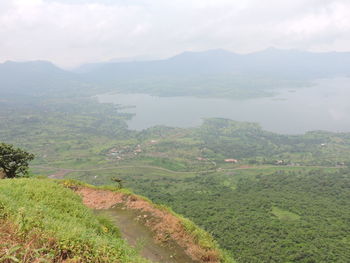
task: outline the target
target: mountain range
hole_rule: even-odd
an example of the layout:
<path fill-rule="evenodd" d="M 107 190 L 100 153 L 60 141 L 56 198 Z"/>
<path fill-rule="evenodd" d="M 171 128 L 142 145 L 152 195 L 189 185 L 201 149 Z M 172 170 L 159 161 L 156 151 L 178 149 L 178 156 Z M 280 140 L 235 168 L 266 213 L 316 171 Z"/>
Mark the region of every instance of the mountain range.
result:
<path fill-rule="evenodd" d="M 321 53 L 293 50 L 283 50 L 274 48 L 270 48 L 265 50 L 253 53 L 245 54 L 237 54 L 222 49 L 210 50 L 202 52 L 185 52 L 170 58 L 162 60 L 112 63 L 102 63 L 90 71 L 84 73 L 95 76 L 102 75 L 107 76 L 110 74 L 118 75 L 133 74 L 198 74 L 243 73 L 280 74 L 286 76 L 290 76 L 297 77 L 301 76 L 318 77 L 342 75 L 349 73 L 350 59 L 350 52 L 331 52 Z"/>
<path fill-rule="evenodd" d="M 0 64 L 0 93 L 5 94 L 14 94 L 18 93 L 36 95 L 66 90 L 70 91 L 95 87 L 114 87 L 126 81 L 138 80 L 138 86 L 144 79 L 149 83 L 164 78 L 179 79 L 196 77 L 198 79 L 202 77 L 228 75 L 249 77 L 254 76 L 261 76 L 282 79 L 311 79 L 342 76 L 350 76 L 350 52 L 328 52 L 322 53 L 292 50 L 283 50 L 270 48 L 265 50 L 248 54 L 238 54 L 220 49 L 197 52 L 184 52 L 168 59 L 148 61 L 94 63 L 93 66 L 84 65 L 72 71 L 64 70 L 47 61 L 13 62 L 7 62 Z"/>

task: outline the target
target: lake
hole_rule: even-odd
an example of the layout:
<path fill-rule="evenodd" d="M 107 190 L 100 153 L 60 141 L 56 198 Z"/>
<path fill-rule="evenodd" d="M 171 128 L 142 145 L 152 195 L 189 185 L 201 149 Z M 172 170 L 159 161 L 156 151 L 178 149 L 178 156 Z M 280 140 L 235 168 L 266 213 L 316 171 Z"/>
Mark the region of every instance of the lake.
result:
<path fill-rule="evenodd" d="M 274 97 L 259 98 L 242 100 L 188 97 L 160 97 L 143 94 L 103 94 L 97 96 L 99 103 L 112 103 L 124 106 L 136 106 L 122 110 L 126 112 L 136 114 L 128 123 L 130 129 L 140 130 L 157 125 L 163 125 L 175 127 L 192 127 L 200 125 L 203 119 L 214 117 L 226 118 L 238 121 L 257 122 L 266 130 L 287 134 L 298 134 L 313 130 L 321 130 L 350 132 L 350 78 L 330 79 L 317 80 L 314 86 L 310 87 L 282 90 Z"/>

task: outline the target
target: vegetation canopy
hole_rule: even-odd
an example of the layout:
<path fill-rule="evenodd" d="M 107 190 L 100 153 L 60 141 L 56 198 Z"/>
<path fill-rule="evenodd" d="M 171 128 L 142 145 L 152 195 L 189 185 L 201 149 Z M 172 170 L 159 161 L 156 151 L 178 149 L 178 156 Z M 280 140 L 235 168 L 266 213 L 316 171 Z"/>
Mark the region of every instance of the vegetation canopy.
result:
<path fill-rule="evenodd" d="M 34 159 L 34 155 L 23 150 L 19 148 L 16 148 L 12 145 L 3 143 L 0 143 L 0 167 L 3 171 L 3 176 L 6 178 L 13 178 L 17 177 L 21 175 L 26 175 L 28 172 L 28 166 L 30 161 Z"/>

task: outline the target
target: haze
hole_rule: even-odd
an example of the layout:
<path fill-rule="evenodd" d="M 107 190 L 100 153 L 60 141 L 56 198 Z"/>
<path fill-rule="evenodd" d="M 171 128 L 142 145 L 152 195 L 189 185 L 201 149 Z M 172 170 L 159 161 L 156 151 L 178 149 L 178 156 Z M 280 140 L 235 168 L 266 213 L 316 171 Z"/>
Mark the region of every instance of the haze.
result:
<path fill-rule="evenodd" d="M 311 51 L 348 51 L 350 42 L 350 2 L 343 0 L 269 0 L 265 1 L 253 0 L 242 1 L 226 0 L 175 0 L 171 1 L 155 0 L 150 1 L 144 0 L 117 1 L 107 0 L 1 0 L 0 5 L 0 61 L 13 60 L 17 61 L 38 60 L 48 60 L 62 67 L 74 67 L 87 62 L 107 61 L 112 59 L 129 58 L 136 60 L 169 57 L 183 51 L 200 51 L 219 48 L 240 53 L 246 53 L 264 49 L 271 46 L 287 49 L 299 49 Z"/>

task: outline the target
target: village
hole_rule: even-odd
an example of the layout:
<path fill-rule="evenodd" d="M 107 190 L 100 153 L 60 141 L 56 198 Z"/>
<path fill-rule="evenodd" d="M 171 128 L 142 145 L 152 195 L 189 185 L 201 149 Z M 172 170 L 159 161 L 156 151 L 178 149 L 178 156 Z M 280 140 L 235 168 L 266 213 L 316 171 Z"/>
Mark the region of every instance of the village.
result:
<path fill-rule="evenodd" d="M 135 158 L 138 155 L 143 152 L 143 148 L 157 143 L 159 141 L 155 140 L 151 140 L 144 145 L 139 144 L 122 146 L 118 147 L 116 146 L 108 150 L 107 154 L 106 154 L 109 159 L 114 160 L 118 160 L 118 161 Z"/>

